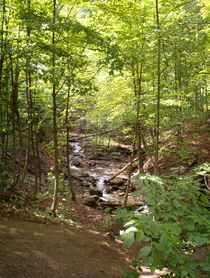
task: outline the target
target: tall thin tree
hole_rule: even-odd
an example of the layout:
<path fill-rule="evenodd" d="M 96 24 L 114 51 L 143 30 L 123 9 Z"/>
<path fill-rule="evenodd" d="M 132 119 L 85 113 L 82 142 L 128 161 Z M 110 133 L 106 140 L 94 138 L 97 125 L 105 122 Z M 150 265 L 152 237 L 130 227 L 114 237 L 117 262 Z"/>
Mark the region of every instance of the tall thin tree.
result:
<path fill-rule="evenodd" d="M 54 216 L 56 216 L 57 201 L 58 197 L 59 177 L 59 172 L 58 151 L 58 138 L 57 117 L 57 109 L 56 88 L 56 77 L 55 66 L 56 62 L 55 47 L 55 34 L 56 14 L 56 0 L 53 0 L 53 20 L 52 41 L 53 50 L 52 55 L 52 66 L 53 70 L 52 79 L 52 85 L 53 83 L 52 90 L 53 110 L 53 131 L 54 151 L 54 170 L 55 182 L 54 187 L 53 200 L 51 208 L 52 214 Z"/>

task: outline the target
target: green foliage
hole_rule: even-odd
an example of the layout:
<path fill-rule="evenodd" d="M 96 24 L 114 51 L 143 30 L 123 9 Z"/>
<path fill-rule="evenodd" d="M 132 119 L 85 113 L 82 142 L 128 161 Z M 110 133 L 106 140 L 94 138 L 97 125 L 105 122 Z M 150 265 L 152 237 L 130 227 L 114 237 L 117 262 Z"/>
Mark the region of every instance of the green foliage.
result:
<path fill-rule="evenodd" d="M 120 152 L 112 152 L 110 153 L 113 159 L 118 160 L 119 160 L 120 156 Z"/>
<path fill-rule="evenodd" d="M 126 247 L 130 247 L 135 242 L 143 242 L 139 252 L 140 264 L 150 266 L 152 270 L 167 268 L 177 277 L 183 278 L 188 276 L 197 278 L 203 272 L 209 272 L 209 256 L 206 256 L 206 260 L 202 262 L 193 258 L 193 252 L 199 246 L 207 247 L 209 243 L 209 237 L 210 229 L 209 220 L 210 212 L 206 209 L 207 203 L 207 199 L 205 193 L 200 190 L 201 184 L 193 178 L 199 173 L 205 174 L 209 169 L 210 165 L 206 163 L 195 170 L 187 176 L 180 177 L 175 180 L 169 179 L 164 181 L 161 177 L 148 174 L 142 174 L 138 176 L 136 182 L 140 188 L 138 192 L 139 196 L 144 196 L 144 199 L 150 209 L 148 214 L 133 213 L 133 215 L 124 210 L 120 213 L 119 217 L 129 217 L 130 220 L 125 224 L 125 230 L 121 232 L 121 237 L 124 241 Z"/>

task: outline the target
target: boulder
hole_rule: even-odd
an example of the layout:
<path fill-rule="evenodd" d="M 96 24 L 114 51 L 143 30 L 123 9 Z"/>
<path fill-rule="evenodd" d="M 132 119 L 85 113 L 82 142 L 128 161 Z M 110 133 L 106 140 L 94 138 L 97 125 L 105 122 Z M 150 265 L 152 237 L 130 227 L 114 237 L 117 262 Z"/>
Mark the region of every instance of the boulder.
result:
<path fill-rule="evenodd" d="M 72 164 L 77 167 L 80 167 L 82 163 L 82 160 L 79 158 L 74 158 Z"/>
<path fill-rule="evenodd" d="M 89 178 L 89 174 L 87 172 L 83 172 L 82 175 L 82 177 L 87 178 Z"/>
<path fill-rule="evenodd" d="M 125 182 L 123 178 L 115 177 L 117 178 L 115 178 L 111 180 L 110 181 L 111 186 L 112 185 L 116 185 L 119 186 L 124 185 Z"/>
<path fill-rule="evenodd" d="M 96 195 L 100 197 L 102 196 L 102 191 L 96 188 L 92 187 L 91 187 L 89 191 L 90 195 Z"/>
<path fill-rule="evenodd" d="M 84 198 L 83 203 L 83 204 L 91 207 L 95 207 L 97 206 L 97 202 L 99 198 L 97 195 L 90 195 L 92 196 L 88 196 Z"/>
<path fill-rule="evenodd" d="M 85 187 L 89 187 L 90 186 L 90 182 L 89 184 L 88 182 L 84 180 L 85 181 L 82 181 L 80 185 Z"/>
<path fill-rule="evenodd" d="M 96 179 L 92 176 L 90 176 L 86 178 L 87 181 L 93 184 L 97 183 L 96 182 Z"/>

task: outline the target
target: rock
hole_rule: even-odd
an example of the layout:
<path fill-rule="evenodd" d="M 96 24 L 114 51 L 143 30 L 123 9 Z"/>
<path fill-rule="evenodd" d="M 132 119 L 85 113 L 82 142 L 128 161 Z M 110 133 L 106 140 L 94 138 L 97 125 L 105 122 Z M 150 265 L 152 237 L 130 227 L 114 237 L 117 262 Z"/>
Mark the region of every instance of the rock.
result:
<path fill-rule="evenodd" d="M 82 181 L 81 184 L 81 186 L 88 187 L 91 185 L 86 181 Z"/>
<path fill-rule="evenodd" d="M 113 191 L 114 191 L 112 187 L 108 187 L 106 190 L 106 193 L 109 194 L 113 193 Z"/>
<path fill-rule="evenodd" d="M 112 191 L 116 191 L 120 189 L 122 189 L 118 186 L 120 185 L 112 185 Z"/>
<path fill-rule="evenodd" d="M 111 180 L 110 179 L 110 183 L 111 185 L 115 185 L 119 186 L 124 185 L 125 182 L 124 179 L 118 177 L 116 178 L 115 178 Z"/>
<path fill-rule="evenodd" d="M 121 190 L 122 191 L 126 191 L 126 186 L 110 185 L 112 186 L 107 187 L 106 189 L 106 193 L 111 194 L 115 191 Z"/>
<path fill-rule="evenodd" d="M 89 174 L 87 172 L 83 172 L 85 173 L 82 173 L 82 177 L 86 178 L 87 176 L 89 179 Z"/>
<path fill-rule="evenodd" d="M 125 196 L 125 192 L 121 192 L 117 195 L 120 196 Z"/>
<path fill-rule="evenodd" d="M 89 191 L 90 195 L 96 195 L 100 197 L 102 196 L 102 191 L 96 188 L 92 187 L 91 187 Z"/>
<path fill-rule="evenodd" d="M 88 165 L 91 166 L 95 166 L 96 164 L 96 162 L 93 162 L 92 161 L 88 162 Z"/>
<path fill-rule="evenodd" d="M 83 204 L 91 207 L 95 207 L 97 206 L 97 202 L 99 198 L 97 195 L 91 195 L 93 196 L 88 196 L 84 198 L 83 203 Z"/>
<path fill-rule="evenodd" d="M 73 165 L 79 167 L 81 166 L 82 162 L 83 161 L 79 158 L 74 158 L 73 161 Z"/>
<path fill-rule="evenodd" d="M 90 176 L 86 179 L 86 180 L 91 183 L 94 184 L 96 183 L 96 179 L 94 177 Z"/>
<path fill-rule="evenodd" d="M 71 176 L 75 178 L 81 177 L 82 175 L 82 170 L 80 169 L 75 168 L 71 168 Z"/>

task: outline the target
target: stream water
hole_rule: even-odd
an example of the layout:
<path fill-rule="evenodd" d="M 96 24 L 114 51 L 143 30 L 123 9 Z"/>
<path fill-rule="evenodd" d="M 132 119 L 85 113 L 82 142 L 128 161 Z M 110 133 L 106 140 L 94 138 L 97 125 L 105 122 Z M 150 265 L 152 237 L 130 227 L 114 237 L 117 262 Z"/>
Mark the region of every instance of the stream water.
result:
<path fill-rule="evenodd" d="M 71 147 L 70 164 L 69 166 L 72 171 L 76 172 L 78 177 L 93 177 L 93 182 L 89 184 L 89 189 L 94 188 L 102 192 L 101 200 L 107 202 L 123 203 L 124 199 L 124 193 L 122 197 L 118 194 L 111 194 L 107 192 L 106 180 L 107 180 L 116 173 L 119 169 L 115 164 L 108 161 L 101 161 L 101 163 L 91 167 L 85 167 L 87 168 L 82 167 L 82 162 L 86 164 L 87 160 L 85 153 L 85 149 L 81 146 L 79 142 L 71 142 Z M 139 205 L 139 207 L 136 211 L 136 213 L 149 213 L 149 207 L 145 204 L 143 205 Z M 134 200 L 136 197 L 129 196 L 128 198 L 135 202 L 138 200 Z M 110 165 L 103 165 L 108 163 Z"/>
<path fill-rule="evenodd" d="M 81 146 L 79 142 L 71 142 L 71 147 L 70 164 L 69 166 L 71 170 L 76 171 L 78 172 L 78 176 L 81 173 L 85 173 L 89 176 L 94 178 L 96 182 L 94 184 L 90 184 L 90 188 L 96 188 L 96 189 L 101 191 L 102 195 L 101 199 L 104 201 L 118 201 L 118 199 L 111 194 L 109 194 L 105 191 L 107 190 L 106 186 L 105 181 L 111 177 L 113 173 L 107 174 L 107 167 L 98 166 L 92 167 L 89 169 L 85 169 L 80 166 L 78 166 L 78 161 L 84 159 L 85 159 L 84 149 Z"/>

